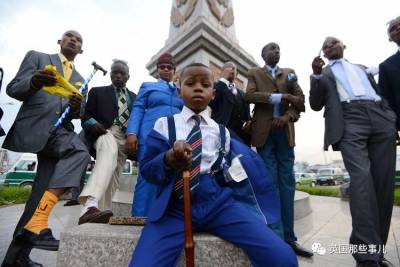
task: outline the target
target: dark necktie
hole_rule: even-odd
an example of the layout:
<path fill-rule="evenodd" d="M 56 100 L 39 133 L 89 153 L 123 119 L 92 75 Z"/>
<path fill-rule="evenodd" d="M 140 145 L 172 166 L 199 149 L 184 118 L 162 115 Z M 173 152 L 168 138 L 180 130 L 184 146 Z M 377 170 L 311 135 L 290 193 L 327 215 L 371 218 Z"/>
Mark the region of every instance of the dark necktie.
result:
<path fill-rule="evenodd" d="M 201 119 L 200 115 L 194 115 L 191 117 L 195 120 L 195 124 L 187 138 L 186 142 L 191 145 L 192 149 L 192 163 L 190 169 L 189 168 L 190 174 L 190 181 L 189 186 L 191 191 L 199 184 L 199 180 L 201 160 L 202 146 L 202 137 L 200 127 L 200 119 Z M 177 181 L 174 186 L 174 190 L 178 198 L 183 198 L 183 180 L 181 176 Z"/>
<path fill-rule="evenodd" d="M 126 130 L 129 117 L 129 111 L 126 98 L 125 91 L 124 89 L 118 89 L 120 88 L 116 89 L 119 90 L 118 109 L 118 121 L 122 131 L 124 131 Z"/>

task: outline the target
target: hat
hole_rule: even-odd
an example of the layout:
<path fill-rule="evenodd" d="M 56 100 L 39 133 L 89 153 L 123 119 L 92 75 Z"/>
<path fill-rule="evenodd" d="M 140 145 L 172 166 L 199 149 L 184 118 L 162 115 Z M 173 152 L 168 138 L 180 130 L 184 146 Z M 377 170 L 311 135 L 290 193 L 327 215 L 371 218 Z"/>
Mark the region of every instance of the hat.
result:
<path fill-rule="evenodd" d="M 161 54 L 159 58 L 157 60 L 157 66 L 164 63 L 165 64 L 169 64 L 173 66 L 174 68 L 176 67 L 175 62 L 171 54 L 167 53 L 162 53 L 164 54 Z"/>

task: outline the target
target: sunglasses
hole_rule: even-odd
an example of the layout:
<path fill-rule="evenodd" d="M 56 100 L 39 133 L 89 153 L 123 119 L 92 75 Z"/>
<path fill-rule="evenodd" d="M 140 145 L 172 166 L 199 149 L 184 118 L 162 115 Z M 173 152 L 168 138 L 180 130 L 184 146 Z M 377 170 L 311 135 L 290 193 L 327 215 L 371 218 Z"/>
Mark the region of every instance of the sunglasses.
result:
<path fill-rule="evenodd" d="M 161 64 L 157 66 L 159 67 L 158 68 L 162 70 L 166 69 L 170 71 L 171 70 L 175 68 L 171 65 L 169 64 Z"/>

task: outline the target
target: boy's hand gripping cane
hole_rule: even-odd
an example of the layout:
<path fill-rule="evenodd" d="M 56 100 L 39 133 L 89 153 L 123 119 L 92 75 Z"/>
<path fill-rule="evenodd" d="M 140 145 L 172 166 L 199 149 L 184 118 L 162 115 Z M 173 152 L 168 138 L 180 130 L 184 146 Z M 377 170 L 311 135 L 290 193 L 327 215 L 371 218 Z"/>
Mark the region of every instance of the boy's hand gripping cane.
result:
<path fill-rule="evenodd" d="M 190 196 L 190 188 L 189 184 L 190 180 L 190 172 L 186 170 L 182 172 L 183 186 L 183 191 L 184 213 L 184 217 L 185 249 L 186 267 L 194 267 L 194 245 L 192 227 L 191 201 Z"/>
<path fill-rule="evenodd" d="M 85 89 L 90 81 L 93 77 L 97 70 L 98 70 L 102 71 L 104 76 L 106 75 L 107 71 L 95 62 L 92 62 L 92 65 L 94 68 L 92 72 L 89 76 L 84 82 L 79 89 L 79 93 L 80 91 L 81 93 L 85 91 Z M 55 129 L 58 129 L 62 124 L 67 115 L 69 114 L 70 110 L 70 106 L 68 106 L 58 120 L 54 126 Z"/>

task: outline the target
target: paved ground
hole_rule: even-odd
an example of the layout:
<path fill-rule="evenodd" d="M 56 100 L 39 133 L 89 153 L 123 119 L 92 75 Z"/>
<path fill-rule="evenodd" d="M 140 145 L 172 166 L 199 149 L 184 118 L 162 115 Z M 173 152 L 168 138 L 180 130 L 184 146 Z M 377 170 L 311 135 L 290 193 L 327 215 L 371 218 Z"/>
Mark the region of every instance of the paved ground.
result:
<path fill-rule="evenodd" d="M 336 247 L 341 247 L 345 252 L 348 248 L 347 244 L 349 235 L 351 230 L 351 219 L 349 213 L 348 203 L 339 199 L 325 197 L 311 196 L 312 214 L 295 222 L 295 230 L 301 244 L 309 248 L 315 243 L 319 243 L 327 250 L 325 255 L 316 255 L 310 260 L 299 257 L 299 265 L 302 267 L 340 267 L 355 266 L 353 259 L 348 253 L 339 254 L 338 252 L 332 253 Z M 23 209 L 23 205 L 16 205 L 0 208 L 0 259 L 3 259 L 10 241 L 14 227 Z M 63 202 L 57 204 L 55 211 L 50 219 L 50 224 L 57 239 L 62 230 L 76 225 L 79 214 L 79 207 L 63 207 Z M 396 266 L 400 266 L 400 207 L 395 207 L 393 211 L 392 226 L 386 250 L 387 252 L 386 257 Z M 55 266 L 56 260 L 56 253 L 37 250 L 33 250 L 32 255 L 33 259 L 43 263 L 47 267 Z"/>

